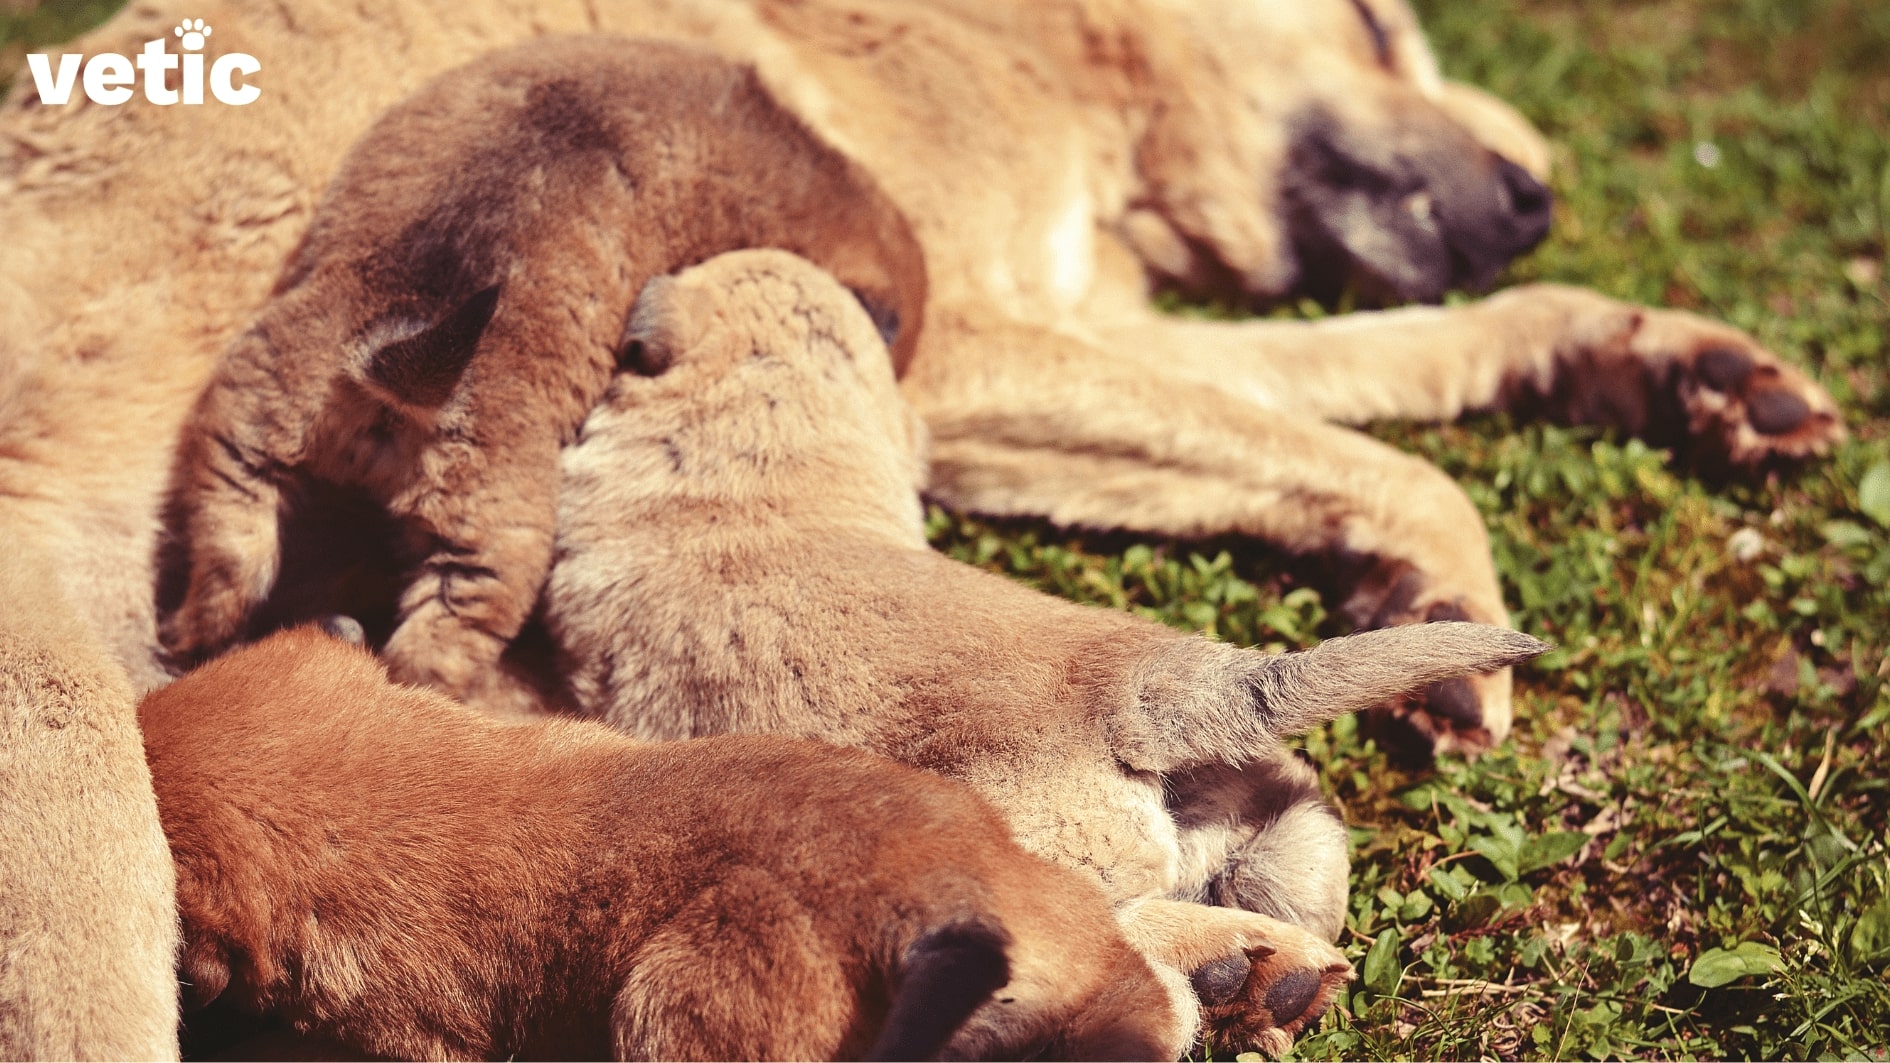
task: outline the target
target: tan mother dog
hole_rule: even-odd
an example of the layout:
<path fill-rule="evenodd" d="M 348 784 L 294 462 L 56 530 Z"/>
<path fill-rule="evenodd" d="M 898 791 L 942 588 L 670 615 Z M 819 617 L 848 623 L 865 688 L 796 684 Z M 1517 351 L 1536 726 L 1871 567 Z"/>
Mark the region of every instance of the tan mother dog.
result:
<path fill-rule="evenodd" d="M 132 8 L 73 48 L 133 54 L 188 14 L 215 25 L 209 48 L 257 55 L 261 99 L 245 107 L 39 106 L 23 77 L 0 123 L 0 307 L 7 323 L 0 386 L 20 399 L 0 431 L 0 521 L 45 540 L 85 612 L 140 681 L 157 679 L 151 562 L 172 440 L 220 350 L 257 309 L 345 151 L 386 107 L 430 76 L 492 48 L 548 32 L 599 30 L 689 39 L 753 64 L 781 104 L 872 174 L 914 226 L 931 280 L 923 332 L 902 386 L 934 433 L 932 492 L 958 508 L 1176 535 L 1243 533 L 1347 563 L 1346 612 L 1371 625 L 1450 615 L 1501 623 L 1505 615 L 1480 521 L 1460 491 L 1434 468 L 1336 424 L 1510 406 L 1652 432 L 1683 425 L 1695 445 L 1741 463 L 1818 451 L 1841 431 L 1827 395 L 1740 333 L 1685 314 L 1646 310 L 1567 288 L 1531 285 L 1476 305 L 1349 316 L 1315 323 L 1182 321 L 1149 310 L 1151 282 L 1263 301 L 1350 280 L 1392 296 L 1432 297 L 1447 284 L 1476 283 L 1542 233 L 1541 140 L 1496 100 L 1441 80 L 1408 9 L 1397 0 L 671 0 L 401 0 L 369 6 L 157 1 Z M 1437 745 L 1500 740 L 1509 723 L 1508 673 L 1439 691 L 1415 726 Z"/>
<path fill-rule="evenodd" d="M 564 459 L 558 553 L 544 608 L 580 708 L 652 740 L 743 732 L 795 734 L 855 745 L 966 780 L 996 804 L 1026 848 L 1097 876 L 1118 907 L 1130 936 L 1154 962 L 1194 981 L 1219 1048 L 1284 1050 L 1352 974 L 1342 954 L 1329 946 L 1345 921 L 1348 860 L 1343 826 L 1281 742 L 1336 716 L 1445 680 L 1526 660 L 1547 647 L 1507 628 L 1456 623 L 1418 625 L 1331 640 L 1312 651 L 1269 658 L 1115 611 L 1076 605 L 945 558 L 926 547 L 915 486 L 923 473 L 920 427 L 900 398 L 886 350 L 862 306 L 830 276 L 784 251 L 728 253 L 644 289 L 631 316 L 629 362 Z"/>
<path fill-rule="evenodd" d="M 956 784 L 861 753 L 808 742 L 757 736 L 650 745 L 583 721 L 502 724 L 429 691 L 393 684 L 374 655 L 308 627 L 236 651 L 147 696 L 139 710 L 163 823 L 177 861 L 186 997 L 195 1006 L 231 993 L 242 1007 L 284 1015 L 301 1031 L 396 1059 L 678 1059 L 1175 1058 L 1189 1046 L 1193 1005 L 1178 978 L 1165 986 L 1119 934 L 1094 884 L 1020 851 L 990 807 Z"/>

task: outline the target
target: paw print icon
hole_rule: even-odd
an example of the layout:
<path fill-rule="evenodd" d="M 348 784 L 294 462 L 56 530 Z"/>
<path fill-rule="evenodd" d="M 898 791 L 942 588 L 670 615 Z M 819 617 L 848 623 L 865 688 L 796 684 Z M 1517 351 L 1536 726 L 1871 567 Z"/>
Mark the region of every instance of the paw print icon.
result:
<path fill-rule="evenodd" d="M 181 21 L 174 30 L 174 34 L 181 39 L 183 48 L 189 51 L 199 51 L 203 49 L 207 38 L 214 30 L 201 19 L 187 19 Z"/>

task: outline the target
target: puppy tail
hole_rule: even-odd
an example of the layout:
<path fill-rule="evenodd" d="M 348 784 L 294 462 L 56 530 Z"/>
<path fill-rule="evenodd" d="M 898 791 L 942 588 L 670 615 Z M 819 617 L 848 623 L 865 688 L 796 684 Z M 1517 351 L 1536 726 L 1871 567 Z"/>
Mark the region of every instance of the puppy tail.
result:
<path fill-rule="evenodd" d="M 1138 770 L 1165 771 L 1205 764 L 1241 764 L 1274 754 L 1283 741 L 1344 714 L 1376 706 L 1444 680 L 1493 671 L 1531 659 L 1551 648 L 1533 637 L 1505 627 L 1461 622 L 1437 622 L 1376 630 L 1328 640 L 1310 650 L 1270 656 L 1196 638 L 1168 639 L 1136 662 L 1125 709 L 1113 715 L 1112 745 L 1123 762 Z"/>
<path fill-rule="evenodd" d="M 1260 713 L 1269 718 L 1269 729 L 1281 737 L 1299 734 L 1338 716 L 1378 705 L 1438 682 L 1475 673 L 1487 673 L 1532 659 L 1551 648 L 1547 643 L 1511 628 L 1464 622 L 1436 622 L 1375 630 L 1328 640 L 1309 650 L 1268 657 L 1247 680 Z"/>
<path fill-rule="evenodd" d="M 961 922 L 927 932 L 909 947 L 896 974 L 896 987 L 886 1023 L 864 1058 L 868 1060 L 929 1060 L 937 1057 L 972 1013 L 1011 979 L 1007 948 L 1010 936 L 997 926 L 974 922 Z"/>

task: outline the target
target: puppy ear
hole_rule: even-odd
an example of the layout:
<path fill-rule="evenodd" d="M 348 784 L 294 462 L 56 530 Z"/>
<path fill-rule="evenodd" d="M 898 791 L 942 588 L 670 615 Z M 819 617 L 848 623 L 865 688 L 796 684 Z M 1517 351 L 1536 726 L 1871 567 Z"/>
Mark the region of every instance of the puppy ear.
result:
<path fill-rule="evenodd" d="M 182 986 L 182 1009 L 187 1015 L 207 1007 L 219 997 L 228 986 L 231 976 L 227 958 L 219 948 L 206 941 L 187 941 L 180 967 Z"/>
<path fill-rule="evenodd" d="M 348 615 L 332 614 L 316 622 L 320 629 L 331 637 L 351 644 L 358 647 L 365 647 L 367 642 L 365 631 L 361 623 Z"/>
<path fill-rule="evenodd" d="M 927 1060 L 937 1058 L 971 1014 L 1010 980 L 1010 966 L 1006 950 L 1010 936 L 1001 928 L 977 923 L 961 923 L 927 932 L 908 949 L 896 976 L 896 989 L 885 1025 L 864 1058 L 868 1060 Z"/>
<path fill-rule="evenodd" d="M 402 404 L 428 409 L 440 407 L 451 397 L 471 360 L 477 346 L 496 309 L 502 285 L 494 285 L 478 292 L 426 327 L 380 347 L 369 356 L 364 373 L 366 380 Z"/>

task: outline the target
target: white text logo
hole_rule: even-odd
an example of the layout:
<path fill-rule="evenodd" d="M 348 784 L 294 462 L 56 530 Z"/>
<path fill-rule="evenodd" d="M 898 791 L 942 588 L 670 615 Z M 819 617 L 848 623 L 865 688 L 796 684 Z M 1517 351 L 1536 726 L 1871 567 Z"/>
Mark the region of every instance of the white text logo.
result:
<path fill-rule="evenodd" d="M 29 54 L 28 65 L 42 104 L 63 105 L 70 99 L 75 83 L 82 83 L 85 96 L 96 104 L 117 105 L 131 99 L 141 71 L 143 95 L 153 105 L 203 104 L 207 85 L 210 96 L 222 104 L 245 105 L 255 101 L 262 94 L 256 86 L 239 84 L 239 79 L 260 72 L 260 61 L 246 53 L 225 53 L 210 65 L 207 78 L 202 50 L 214 30 L 200 19 L 185 19 L 172 31 L 184 50 L 180 55 L 166 51 L 166 38 L 149 41 L 135 59 L 114 53 L 100 53 L 88 59 L 78 54 L 60 54 L 57 71 L 53 70 L 49 55 Z M 167 73 L 178 70 L 178 88 L 169 87 Z"/>

